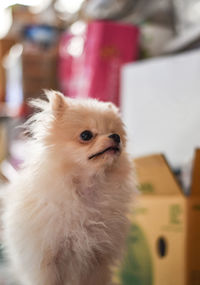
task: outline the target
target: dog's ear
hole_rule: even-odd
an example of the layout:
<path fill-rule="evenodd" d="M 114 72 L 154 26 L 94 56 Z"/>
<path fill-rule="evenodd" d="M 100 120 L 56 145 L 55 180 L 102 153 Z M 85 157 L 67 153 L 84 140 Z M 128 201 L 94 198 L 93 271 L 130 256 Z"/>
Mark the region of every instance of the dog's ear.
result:
<path fill-rule="evenodd" d="M 61 93 L 57 91 L 51 90 L 45 90 L 45 95 L 47 96 L 50 106 L 51 109 L 54 114 L 55 115 L 63 113 L 68 107 L 68 104 L 66 100 L 64 95 Z"/>
<path fill-rule="evenodd" d="M 107 103 L 108 108 L 112 110 L 117 113 L 120 113 L 119 108 L 114 104 L 110 102 Z"/>

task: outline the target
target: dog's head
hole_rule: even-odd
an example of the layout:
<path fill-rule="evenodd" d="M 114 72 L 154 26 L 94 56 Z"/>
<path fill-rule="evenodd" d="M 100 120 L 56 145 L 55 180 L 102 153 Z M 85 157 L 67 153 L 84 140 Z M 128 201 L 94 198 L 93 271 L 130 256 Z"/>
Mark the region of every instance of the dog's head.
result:
<path fill-rule="evenodd" d="M 47 91 L 48 102 L 40 100 L 35 101 L 33 104 L 43 110 L 35 114 L 31 120 L 31 125 L 33 136 L 36 140 L 41 142 L 54 153 L 55 159 L 61 160 L 65 163 L 77 164 L 83 168 L 94 169 L 104 168 L 120 162 L 120 158 L 125 148 L 126 142 L 126 136 L 124 128 L 118 109 L 111 103 L 105 103 L 92 99 L 84 100 L 66 98 L 61 93 L 53 91 Z"/>

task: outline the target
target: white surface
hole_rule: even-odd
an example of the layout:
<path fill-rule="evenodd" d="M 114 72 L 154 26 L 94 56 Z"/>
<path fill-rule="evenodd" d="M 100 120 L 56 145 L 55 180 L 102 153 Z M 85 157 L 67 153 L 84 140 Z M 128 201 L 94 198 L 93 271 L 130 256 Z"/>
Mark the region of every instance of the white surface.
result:
<path fill-rule="evenodd" d="M 192 159 L 196 147 L 200 146 L 200 50 L 171 57 L 166 57 L 154 60 L 150 60 L 126 65 L 123 69 L 122 76 L 122 112 L 127 129 L 130 142 L 128 147 L 131 154 L 136 157 L 142 155 L 161 152 L 166 155 L 172 166 L 177 167 Z"/>

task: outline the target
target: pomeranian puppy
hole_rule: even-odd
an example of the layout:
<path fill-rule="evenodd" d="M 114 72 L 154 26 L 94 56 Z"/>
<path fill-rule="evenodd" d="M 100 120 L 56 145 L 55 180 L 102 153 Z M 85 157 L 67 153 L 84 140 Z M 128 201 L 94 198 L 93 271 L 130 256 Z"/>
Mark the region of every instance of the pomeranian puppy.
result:
<path fill-rule="evenodd" d="M 21 284 L 28 285 L 106 285 L 111 283 L 111 271 L 110 266 L 114 264 L 121 254 L 126 236 L 128 222 L 127 215 L 134 186 L 134 178 L 132 164 L 125 150 L 126 144 L 126 134 L 117 108 L 111 103 L 105 103 L 94 100 L 82 100 L 66 98 L 61 93 L 53 91 L 47 91 L 48 101 L 38 99 L 33 102 L 34 106 L 41 110 L 25 123 L 31 134 L 29 149 L 30 153 L 23 168 L 14 182 L 8 185 L 4 192 L 4 213 L 3 217 L 4 245 L 12 268 Z"/>

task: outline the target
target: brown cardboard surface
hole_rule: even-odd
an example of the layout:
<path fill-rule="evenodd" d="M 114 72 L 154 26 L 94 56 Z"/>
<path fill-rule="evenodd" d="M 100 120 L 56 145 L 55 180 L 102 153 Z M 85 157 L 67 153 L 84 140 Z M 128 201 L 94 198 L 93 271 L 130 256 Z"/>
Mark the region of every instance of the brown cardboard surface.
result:
<path fill-rule="evenodd" d="M 188 218 L 187 241 L 187 285 L 196 285 L 200 284 L 200 149 L 196 149 L 192 174 L 191 195 L 187 198 L 188 206 L 188 213 L 187 220 Z"/>
<path fill-rule="evenodd" d="M 196 197 L 193 196 L 189 197 L 187 202 L 188 206 L 187 225 L 187 246 L 186 251 L 187 249 L 187 267 L 186 265 L 187 273 L 187 285 L 199 285 L 200 283 L 200 197 Z"/>
<path fill-rule="evenodd" d="M 50 89 L 57 90 L 57 78 L 56 74 L 57 70 L 56 65 L 57 67 L 57 48 L 53 48 L 46 51 L 41 51 L 41 50 L 33 52 L 29 50 L 24 49 L 22 56 L 23 78 L 23 85 L 24 99 L 26 100 L 29 98 L 34 98 L 41 94 L 41 90 L 46 89 Z"/>
<path fill-rule="evenodd" d="M 123 264 L 118 273 L 118 278 L 116 283 L 122 285 L 200 285 L 200 150 L 198 149 L 195 154 L 191 187 L 192 193 L 189 197 L 181 193 L 182 190 L 178 184 L 163 155 L 152 155 L 136 159 L 135 163 L 141 190 L 138 201 L 134 206 L 131 218 L 132 225 L 127 244 L 127 252 Z"/>
<path fill-rule="evenodd" d="M 160 195 L 182 195 L 181 190 L 168 165 L 163 155 L 161 154 L 157 154 L 159 155 L 153 155 L 140 158 L 136 159 L 135 162 L 136 167 L 136 171 L 138 175 L 142 193 L 153 195 L 151 194 Z"/>
<path fill-rule="evenodd" d="M 193 167 L 192 179 L 191 190 L 191 195 L 199 196 L 200 198 L 200 149 L 197 149 L 195 153 L 195 157 Z"/>
<path fill-rule="evenodd" d="M 142 230 L 146 237 L 151 255 L 151 261 L 153 265 L 153 282 L 150 284 L 159 285 L 184 285 L 186 278 L 185 270 L 186 262 L 186 251 L 182 249 L 186 247 L 187 240 L 186 231 L 187 224 L 186 219 L 187 212 L 184 198 L 172 195 L 172 196 L 161 197 L 163 196 L 151 198 L 147 197 L 141 198 L 139 207 L 135 211 L 132 222 L 137 224 Z M 158 245 L 160 239 L 165 240 L 166 252 L 164 256 L 161 256 Z M 143 209 L 143 215 L 141 209 Z M 137 213 L 138 210 L 141 213 Z"/>

